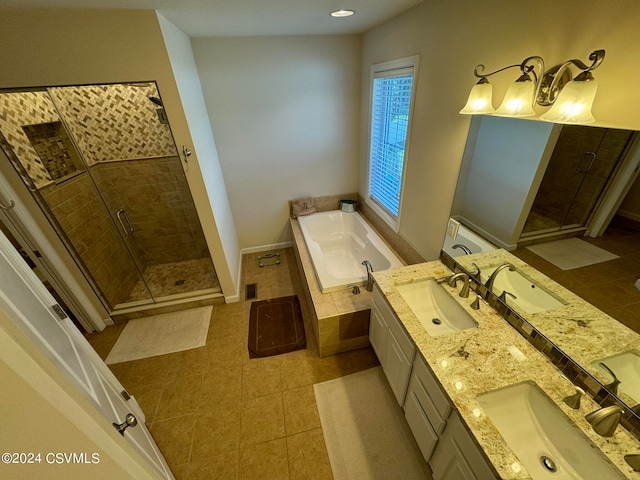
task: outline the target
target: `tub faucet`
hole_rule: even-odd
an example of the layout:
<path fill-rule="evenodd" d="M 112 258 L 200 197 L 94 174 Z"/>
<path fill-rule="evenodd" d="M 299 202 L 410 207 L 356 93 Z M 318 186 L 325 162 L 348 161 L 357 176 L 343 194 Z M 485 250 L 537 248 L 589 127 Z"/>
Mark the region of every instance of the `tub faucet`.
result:
<path fill-rule="evenodd" d="M 456 244 L 451 248 L 455 249 L 459 249 L 463 250 L 466 255 L 468 255 L 472 254 L 471 250 L 463 244 Z"/>
<path fill-rule="evenodd" d="M 503 269 L 508 268 L 510 272 L 511 271 L 515 271 L 515 266 L 514 266 L 510 263 L 506 263 L 499 265 L 492 273 L 487 281 L 485 285 L 488 291 L 492 291 L 493 289 L 493 285 L 496 277 Z"/>
<path fill-rule="evenodd" d="M 373 287 L 373 269 L 371 264 L 368 260 L 364 260 L 361 264 L 365 266 L 367 271 L 367 282 L 365 287 L 367 291 L 372 291 Z"/>
<path fill-rule="evenodd" d="M 592 412 L 585 416 L 585 418 L 591 425 L 595 432 L 604 437 L 612 437 L 624 411 L 619 407 L 615 405 L 610 406 L 604 407 Z"/>

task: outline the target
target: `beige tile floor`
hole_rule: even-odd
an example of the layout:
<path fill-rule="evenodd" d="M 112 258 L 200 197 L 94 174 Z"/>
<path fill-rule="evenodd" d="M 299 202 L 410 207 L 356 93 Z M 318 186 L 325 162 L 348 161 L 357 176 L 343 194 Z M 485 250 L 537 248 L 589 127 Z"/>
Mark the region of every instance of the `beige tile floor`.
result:
<path fill-rule="evenodd" d="M 640 291 L 633 285 L 640 276 L 640 223 L 627 220 L 621 217 L 616 217 L 601 238 L 580 237 L 585 241 L 619 256 L 618 259 L 570 270 L 562 270 L 525 248 L 519 248 L 511 252 L 543 273 L 628 327 L 640 334 Z"/>
<path fill-rule="evenodd" d="M 251 300 L 233 304 L 219 304 L 214 307 L 206 345 L 197 349 L 113 365 L 112 370 L 131 394 L 139 400 L 147 417 L 147 424 L 177 479 L 239 479 L 248 480 L 311 479 L 324 480 L 332 477 L 312 385 L 379 365 L 374 352 L 368 348 L 320 359 L 311 327 L 306 323 L 307 349 L 265 359 L 249 359 L 247 347 L 248 322 Z M 245 283 L 257 283 L 258 300 L 296 294 L 305 308 L 300 281 L 292 249 L 283 249 L 281 253 L 281 265 L 258 268 L 257 254 L 245 256 L 243 260 L 243 291 Z M 88 335 L 89 341 L 103 358 L 108 354 L 124 324 L 107 327 L 104 332 Z"/>

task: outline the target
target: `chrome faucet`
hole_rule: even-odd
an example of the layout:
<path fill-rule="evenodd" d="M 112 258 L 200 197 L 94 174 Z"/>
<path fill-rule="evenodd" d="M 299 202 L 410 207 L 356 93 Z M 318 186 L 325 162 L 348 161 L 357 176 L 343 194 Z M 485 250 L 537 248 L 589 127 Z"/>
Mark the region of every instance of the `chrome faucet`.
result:
<path fill-rule="evenodd" d="M 365 287 L 367 291 L 372 291 L 373 287 L 373 268 L 371 264 L 368 260 L 364 260 L 361 264 L 365 266 L 367 271 L 367 282 Z"/>
<path fill-rule="evenodd" d="M 610 406 L 604 407 L 592 412 L 585 416 L 585 418 L 591 425 L 595 432 L 604 437 L 612 437 L 624 412 L 623 409 L 615 405 Z"/>
<path fill-rule="evenodd" d="M 469 248 L 462 244 L 456 244 L 451 248 L 456 249 L 462 249 L 466 255 L 468 255 L 472 254 L 471 250 Z"/>
<path fill-rule="evenodd" d="M 508 268 L 510 272 L 511 271 L 515 271 L 515 266 L 514 266 L 510 263 L 506 263 L 499 265 L 492 273 L 487 281 L 485 285 L 488 291 L 492 291 L 493 289 L 493 285 L 496 277 L 503 269 Z"/>
<path fill-rule="evenodd" d="M 455 274 L 448 279 L 448 285 L 455 288 L 457 285 L 458 278 L 463 280 L 463 286 L 460 291 L 459 296 L 465 298 L 469 298 L 469 278 L 467 274 L 463 272 Z"/>

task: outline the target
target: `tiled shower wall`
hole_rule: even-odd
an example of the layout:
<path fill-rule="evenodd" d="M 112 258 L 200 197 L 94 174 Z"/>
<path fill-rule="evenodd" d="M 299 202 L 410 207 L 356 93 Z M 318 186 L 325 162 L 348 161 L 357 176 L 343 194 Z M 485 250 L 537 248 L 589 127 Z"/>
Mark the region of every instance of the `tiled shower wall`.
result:
<path fill-rule="evenodd" d="M 137 86 L 122 84 L 51 88 L 50 93 L 86 161 L 90 165 L 103 161 L 124 160 L 177 155 L 175 145 L 168 124 L 160 123 L 155 110 L 160 108 L 149 100 L 150 96 L 159 97 L 155 84 L 150 83 Z"/>
<path fill-rule="evenodd" d="M 11 146 L 15 154 L 21 162 L 35 185 L 39 188 L 52 182 L 52 178 L 23 130 L 22 126 L 61 121 L 49 96 L 46 92 L 40 91 L 38 92 L 21 92 L 0 94 L 0 131 Z"/>
<path fill-rule="evenodd" d="M 135 230 L 133 237 L 138 259 L 145 267 L 158 264 L 184 261 L 209 256 L 203 233 L 182 170 L 179 157 L 175 156 L 154 159 L 101 163 L 90 167 L 95 179 L 108 204 L 113 215 L 121 208 L 125 210 Z"/>

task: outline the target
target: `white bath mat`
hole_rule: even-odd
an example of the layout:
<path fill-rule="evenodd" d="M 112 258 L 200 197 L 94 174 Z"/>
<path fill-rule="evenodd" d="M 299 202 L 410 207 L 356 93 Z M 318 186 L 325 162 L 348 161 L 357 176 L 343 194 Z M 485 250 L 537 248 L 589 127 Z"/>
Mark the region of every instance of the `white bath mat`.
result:
<path fill-rule="evenodd" d="M 104 363 L 111 364 L 134 360 L 201 347 L 205 345 L 213 306 L 205 306 L 196 308 L 130 320 L 125 326 Z"/>
<path fill-rule="evenodd" d="M 397 402 L 387 382 L 381 367 L 377 367 L 313 386 L 327 449 L 333 474 L 335 480 L 382 479 L 424 480 L 431 478 L 430 472 L 406 422 L 403 411 Z"/>
<path fill-rule="evenodd" d="M 603 262 L 619 258 L 618 256 L 577 238 L 569 238 L 525 247 L 529 250 L 562 269 L 563 270 L 569 270 Z"/>

